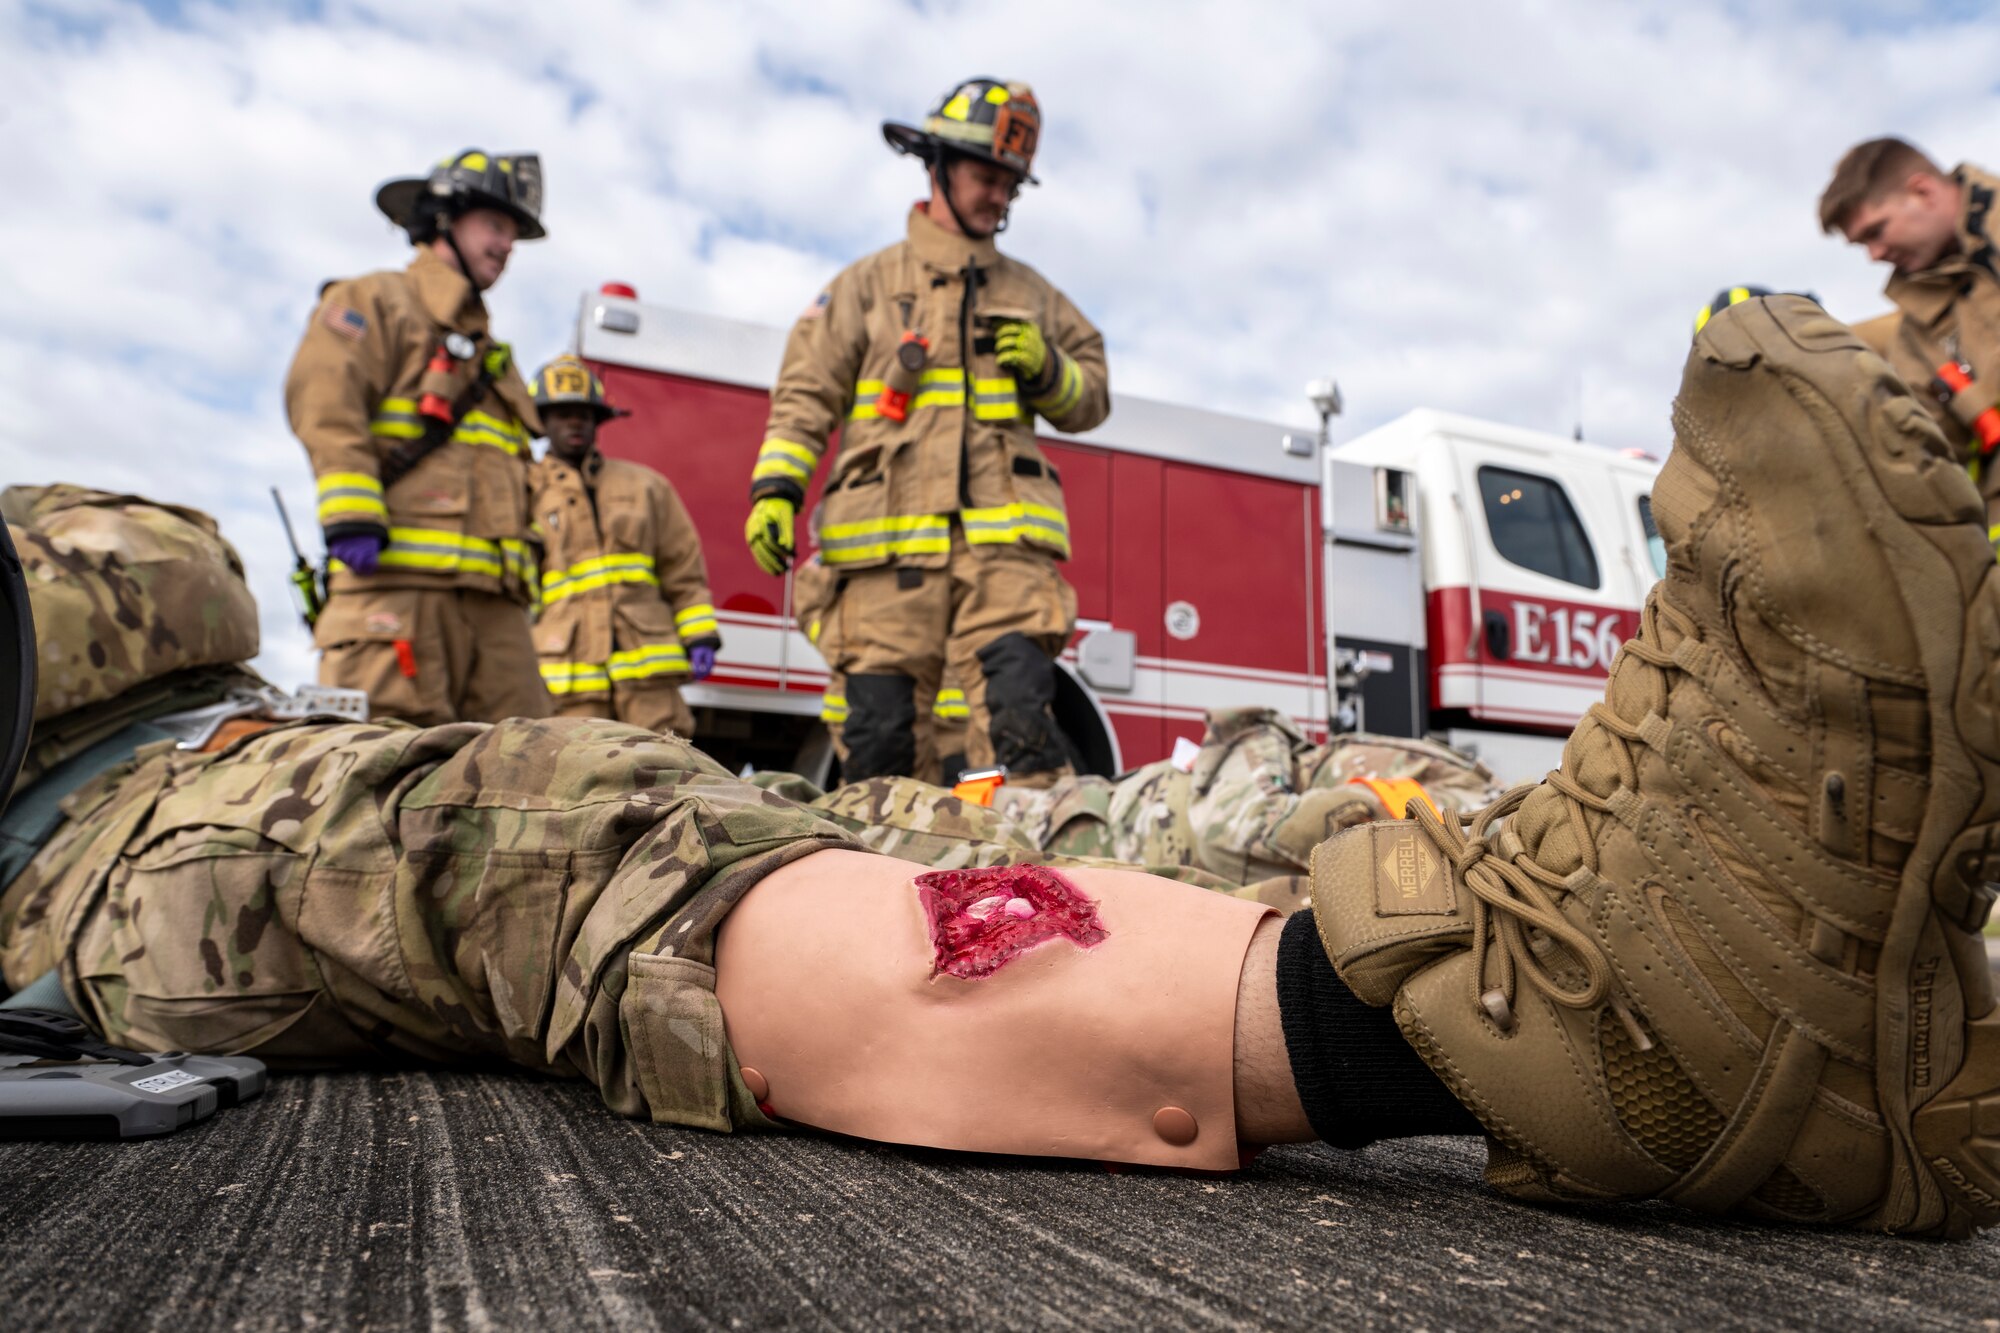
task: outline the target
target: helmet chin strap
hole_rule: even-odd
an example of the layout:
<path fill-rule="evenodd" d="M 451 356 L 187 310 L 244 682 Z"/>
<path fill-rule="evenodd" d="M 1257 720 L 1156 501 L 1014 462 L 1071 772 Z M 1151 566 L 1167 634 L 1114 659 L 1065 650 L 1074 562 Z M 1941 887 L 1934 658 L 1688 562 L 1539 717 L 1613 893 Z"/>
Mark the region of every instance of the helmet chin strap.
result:
<path fill-rule="evenodd" d="M 483 310 L 483 294 L 455 238 L 451 224 L 454 219 L 441 216 L 439 220 L 439 231 L 453 255 L 463 276 L 467 278 L 468 284 L 471 289 L 475 306 Z"/>
<path fill-rule="evenodd" d="M 939 193 L 944 199 L 950 212 L 963 234 L 974 240 L 988 240 L 1004 231 L 1007 227 L 1010 210 L 1003 213 L 1000 222 L 990 231 L 982 232 L 975 229 L 969 224 L 955 202 L 948 168 L 950 159 L 946 151 L 938 150 L 932 160 L 932 168 Z"/>

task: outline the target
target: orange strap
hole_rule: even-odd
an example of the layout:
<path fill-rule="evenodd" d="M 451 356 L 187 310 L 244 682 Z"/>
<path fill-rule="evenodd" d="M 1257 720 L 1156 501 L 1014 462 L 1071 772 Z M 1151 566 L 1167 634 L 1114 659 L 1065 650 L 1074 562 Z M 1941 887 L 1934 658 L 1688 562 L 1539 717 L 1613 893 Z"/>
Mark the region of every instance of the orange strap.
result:
<path fill-rule="evenodd" d="M 1435 814 L 1439 813 L 1435 804 L 1417 781 L 1409 778 L 1382 779 L 1369 777 L 1354 777 L 1349 780 L 1349 785 L 1364 785 L 1376 795 L 1394 818 L 1406 818 L 1409 805 L 1413 800 L 1420 801 Z"/>
<path fill-rule="evenodd" d="M 271 719 L 246 716 L 229 719 L 221 723 L 209 740 L 200 747 L 199 753 L 209 754 L 218 752 L 238 740 L 266 731 L 276 724 Z"/>
<path fill-rule="evenodd" d="M 988 807 L 992 805 L 995 791 L 1006 781 L 1003 774 L 995 774 L 957 783 L 952 789 L 953 796 L 969 803 Z"/>

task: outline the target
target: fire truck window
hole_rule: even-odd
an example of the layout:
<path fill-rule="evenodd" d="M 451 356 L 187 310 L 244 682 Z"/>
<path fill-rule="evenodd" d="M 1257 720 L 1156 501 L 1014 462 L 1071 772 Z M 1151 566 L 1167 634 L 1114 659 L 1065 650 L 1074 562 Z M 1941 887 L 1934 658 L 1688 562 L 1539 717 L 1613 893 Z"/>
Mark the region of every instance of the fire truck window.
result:
<path fill-rule="evenodd" d="M 1638 511 L 1645 535 L 1649 557 L 1657 577 L 1663 578 L 1666 573 L 1667 560 L 1665 544 L 1655 524 L 1649 495 L 1638 498 Z"/>
<path fill-rule="evenodd" d="M 1478 477 L 1491 537 L 1497 552 L 1512 564 L 1585 588 L 1596 589 L 1600 584 L 1598 567 L 1588 537 L 1575 510 L 1561 485 L 1552 479 L 1499 467 L 1480 467 Z"/>

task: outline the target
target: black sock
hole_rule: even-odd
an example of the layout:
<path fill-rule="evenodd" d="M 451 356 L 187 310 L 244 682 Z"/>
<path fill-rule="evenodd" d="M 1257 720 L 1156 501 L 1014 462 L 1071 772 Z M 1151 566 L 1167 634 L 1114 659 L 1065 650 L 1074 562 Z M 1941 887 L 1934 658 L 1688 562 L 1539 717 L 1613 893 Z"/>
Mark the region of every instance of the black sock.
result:
<path fill-rule="evenodd" d="M 1482 1127 L 1404 1040 L 1389 1008 L 1366 1005 L 1341 981 L 1324 952 L 1310 909 L 1292 915 L 1283 929 L 1277 963 L 1277 985 L 1282 1027 L 1295 1086 L 1313 1129 L 1324 1141 L 1341 1148 L 1358 1148 L 1380 1139 L 1412 1136 L 1481 1134 Z"/>

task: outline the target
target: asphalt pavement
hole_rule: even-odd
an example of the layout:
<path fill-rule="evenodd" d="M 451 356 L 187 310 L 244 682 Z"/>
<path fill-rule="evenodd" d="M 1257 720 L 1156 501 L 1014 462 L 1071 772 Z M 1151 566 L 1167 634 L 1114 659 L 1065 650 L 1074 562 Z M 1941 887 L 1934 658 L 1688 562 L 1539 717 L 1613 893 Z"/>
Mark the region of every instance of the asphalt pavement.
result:
<path fill-rule="evenodd" d="M 1657 1204 L 1560 1212 L 1509 1203 L 1479 1184 L 1483 1150 L 1474 1140 L 1412 1140 L 1349 1154 L 1317 1146 L 1272 1150 L 1242 1175 L 1215 1179 L 1057 1163 L 965 1158 L 812 1137 L 706 1134 L 618 1119 L 585 1087 L 504 1074 L 392 1072 L 278 1077 L 262 1099 L 166 1139 L 124 1144 L 0 1143 L 0 1308 L 9 1327 L 79 1329 L 724 1328 L 1552 1328 L 2000 1328 L 2000 1234 L 1956 1244 L 1705 1220 Z"/>

